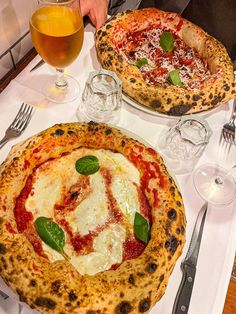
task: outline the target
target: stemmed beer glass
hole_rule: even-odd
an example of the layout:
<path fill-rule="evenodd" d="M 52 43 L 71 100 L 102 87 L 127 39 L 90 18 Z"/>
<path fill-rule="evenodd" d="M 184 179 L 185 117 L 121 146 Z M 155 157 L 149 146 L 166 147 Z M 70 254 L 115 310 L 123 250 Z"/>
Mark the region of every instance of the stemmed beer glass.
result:
<path fill-rule="evenodd" d="M 43 88 L 43 92 L 49 100 L 60 103 L 71 101 L 77 97 L 79 93 L 79 84 L 73 77 L 64 74 L 65 68 L 71 64 L 76 59 L 80 52 L 82 47 L 84 33 L 83 20 L 80 12 L 79 1 L 75 0 L 38 0 L 39 4 L 32 16 L 30 20 L 30 29 L 33 42 L 36 50 L 45 62 L 56 69 L 57 76 L 50 76 L 44 83 Z"/>

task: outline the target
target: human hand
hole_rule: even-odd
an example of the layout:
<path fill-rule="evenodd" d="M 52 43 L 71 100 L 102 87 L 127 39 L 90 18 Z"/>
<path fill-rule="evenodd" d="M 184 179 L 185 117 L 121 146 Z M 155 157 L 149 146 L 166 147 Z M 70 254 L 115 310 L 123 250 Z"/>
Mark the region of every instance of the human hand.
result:
<path fill-rule="evenodd" d="M 99 28 L 105 21 L 107 17 L 108 8 L 108 4 L 109 0 L 80 0 L 80 7 L 82 16 L 83 16 L 87 15 L 91 21 L 92 24 L 97 28 Z"/>

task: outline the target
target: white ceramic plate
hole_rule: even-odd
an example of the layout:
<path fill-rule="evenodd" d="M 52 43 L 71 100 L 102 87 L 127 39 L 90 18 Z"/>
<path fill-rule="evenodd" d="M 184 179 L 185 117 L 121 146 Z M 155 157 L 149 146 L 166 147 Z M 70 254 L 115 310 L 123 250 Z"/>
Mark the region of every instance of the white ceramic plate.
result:
<path fill-rule="evenodd" d="M 142 111 L 155 116 L 170 119 L 178 119 L 182 116 L 177 116 L 169 115 L 162 113 L 158 112 L 155 110 L 151 108 L 145 106 L 139 103 L 124 93 L 122 93 L 122 97 L 124 101 L 128 103 L 130 105 Z M 209 115 L 219 108 L 219 106 L 214 108 L 213 108 L 197 113 L 193 113 L 192 115 L 204 116 Z"/>

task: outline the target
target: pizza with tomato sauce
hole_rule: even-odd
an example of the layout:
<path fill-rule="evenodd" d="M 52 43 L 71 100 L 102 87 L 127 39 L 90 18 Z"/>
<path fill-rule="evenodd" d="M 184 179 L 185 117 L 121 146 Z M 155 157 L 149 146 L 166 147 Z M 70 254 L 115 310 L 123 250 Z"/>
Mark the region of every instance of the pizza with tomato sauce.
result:
<path fill-rule="evenodd" d="M 185 243 L 185 215 L 182 197 L 173 179 L 169 174 L 161 158 L 156 151 L 125 135 L 118 130 L 107 125 L 91 122 L 82 124 L 76 123 L 56 125 L 34 136 L 14 147 L 0 169 L 0 274 L 3 279 L 19 296 L 20 300 L 43 313 L 119 314 L 148 312 L 163 295 L 170 275 Z"/>
<path fill-rule="evenodd" d="M 215 107 L 235 97 L 236 89 L 232 63 L 224 46 L 197 26 L 186 20 L 176 13 L 164 12 L 154 8 L 150 8 L 133 11 L 125 11 L 110 18 L 95 34 L 95 41 L 98 59 L 103 67 L 116 73 L 122 81 L 124 93 L 140 104 L 162 113 L 169 115 L 179 116 L 186 114 L 201 112 Z"/>

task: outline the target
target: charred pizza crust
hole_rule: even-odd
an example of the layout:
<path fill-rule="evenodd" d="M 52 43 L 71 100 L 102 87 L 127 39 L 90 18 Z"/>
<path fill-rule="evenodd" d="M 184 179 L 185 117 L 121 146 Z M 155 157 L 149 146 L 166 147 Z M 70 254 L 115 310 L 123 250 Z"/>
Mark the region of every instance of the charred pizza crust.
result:
<path fill-rule="evenodd" d="M 133 11 L 126 11 L 118 14 L 110 18 L 95 34 L 95 41 L 98 59 L 103 67 L 116 73 L 122 81 L 124 93 L 141 104 L 159 112 L 171 115 L 178 116 L 205 111 L 215 107 L 235 97 L 236 93 L 236 84 L 235 82 L 232 63 L 224 46 L 218 41 L 206 33 L 199 27 L 184 19 L 176 13 L 164 12 L 154 8 L 149 8 Z M 113 43 L 113 39 L 116 35 L 114 30 L 118 22 L 121 26 L 123 33 L 125 33 L 142 30 L 149 25 L 158 25 L 158 29 L 166 27 L 175 33 L 190 47 L 196 50 L 202 59 L 206 60 L 211 74 L 215 74 L 216 78 L 205 81 L 203 87 L 197 90 L 189 90 L 184 87 L 175 86 L 166 83 L 155 85 L 145 82 L 139 69 L 135 66 L 127 62 Z"/>
<path fill-rule="evenodd" d="M 42 313 L 49 313 L 112 314 L 142 313 L 148 312 L 164 293 L 169 277 L 185 243 L 185 216 L 183 202 L 179 191 L 175 183 L 169 174 L 160 156 L 154 151 L 135 140 L 124 135 L 118 130 L 107 125 L 91 122 L 87 124 L 72 123 L 56 125 L 30 138 L 24 142 L 15 146 L 0 168 L 0 275 L 4 280 L 19 296 L 21 301 L 25 302 Z M 79 274 L 68 261 L 58 261 L 51 263 L 46 259 L 36 254 L 32 246 L 24 234 L 18 232 L 14 215 L 15 201 L 24 187 L 27 179 L 36 167 L 53 158 L 59 158 L 64 154 L 71 152 L 80 147 L 103 148 L 121 153 L 133 163 L 140 172 L 142 178 L 147 171 L 144 166 L 147 162 L 157 164 L 159 171 L 158 177 L 148 180 L 144 190 L 147 199 L 151 207 L 152 219 L 151 238 L 145 250 L 138 258 L 125 261 L 115 270 L 110 270 L 91 276 Z"/>

